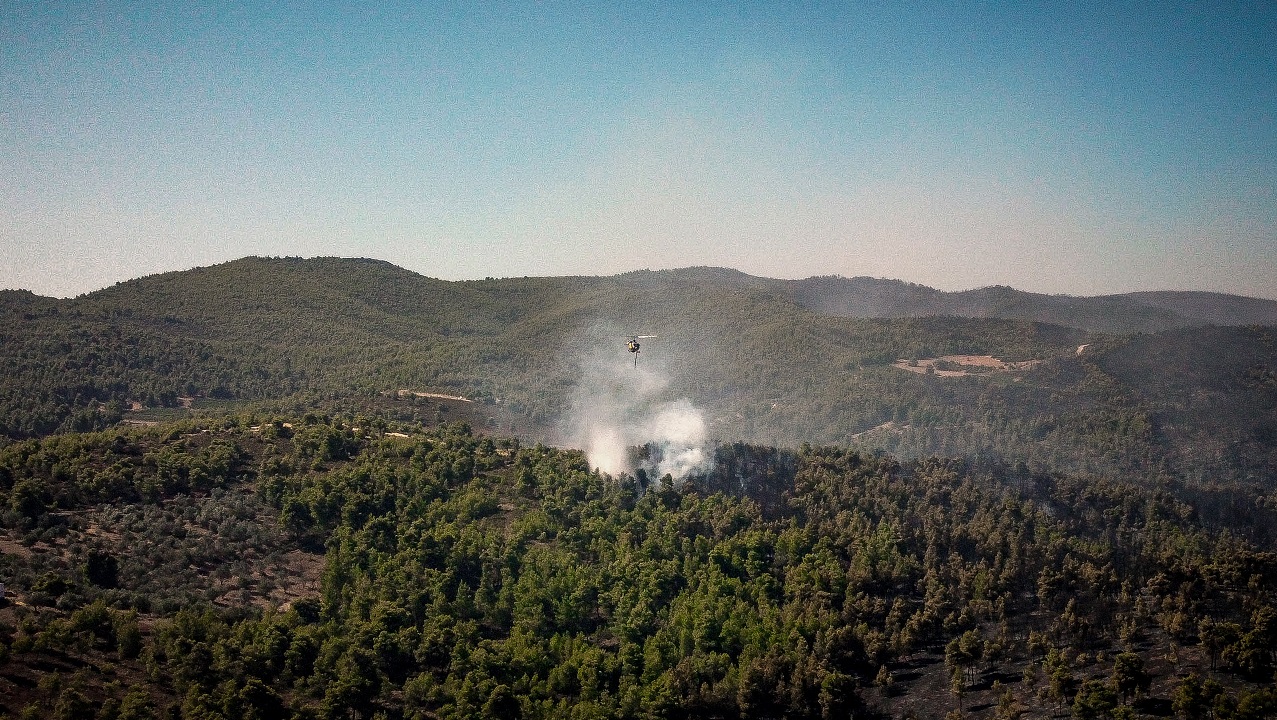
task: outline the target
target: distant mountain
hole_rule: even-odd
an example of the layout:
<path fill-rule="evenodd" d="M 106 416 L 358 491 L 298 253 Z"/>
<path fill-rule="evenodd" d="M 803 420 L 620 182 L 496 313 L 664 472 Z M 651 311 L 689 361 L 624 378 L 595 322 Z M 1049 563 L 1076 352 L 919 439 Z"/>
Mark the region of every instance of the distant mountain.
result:
<path fill-rule="evenodd" d="M 1128 298 L 1142 305 L 1170 310 L 1179 316 L 1204 323 L 1220 325 L 1277 325 L 1277 301 L 1206 292 L 1142 292 L 1116 296 Z"/>
<path fill-rule="evenodd" d="M 883 318 L 943 316 L 1029 320 L 1106 333 L 1155 332 L 1183 327 L 1210 325 L 1277 325 L 1277 301 L 1201 292 L 1153 292 L 1087 297 L 1030 293 L 1000 286 L 957 292 L 946 292 L 904 282 L 863 277 L 814 277 L 789 283 L 789 295 L 804 307 L 823 314 L 862 318 Z"/>
<path fill-rule="evenodd" d="M 208 404 L 286 403 L 291 407 L 378 408 L 433 422 L 451 411 L 428 394 L 465 396 L 468 419 L 534 440 L 573 443 L 598 406 L 636 424 L 658 405 L 684 398 L 703 414 L 711 440 L 797 446 L 805 442 L 887 450 L 908 458 L 936 454 L 1000 459 L 1040 468 L 1234 487 L 1240 483 L 1277 490 L 1277 360 L 1272 327 L 1258 325 L 1274 302 L 1182 292 L 1079 298 L 1033 294 L 1000 287 L 951 294 L 896 281 L 855 278 L 766 279 L 716 267 L 634 272 L 608 277 L 518 278 L 457 282 L 430 279 L 378 260 L 246 258 L 221 265 L 141 278 L 67 301 L 14 292 L 0 293 L 0 436 L 13 439 L 99 427 L 161 408 Z M 633 334 L 658 335 L 645 343 L 636 368 L 623 343 Z"/>

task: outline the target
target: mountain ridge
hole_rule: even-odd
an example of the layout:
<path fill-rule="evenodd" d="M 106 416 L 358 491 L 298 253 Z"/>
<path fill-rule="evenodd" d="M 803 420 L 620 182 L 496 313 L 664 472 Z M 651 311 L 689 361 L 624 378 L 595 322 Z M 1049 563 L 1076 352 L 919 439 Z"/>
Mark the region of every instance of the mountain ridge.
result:
<path fill-rule="evenodd" d="M 232 272 L 255 272 L 269 267 L 286 275 L 301 268 L 310 271 L 326 268 L 356 278 L 376 275 L 376 283 L 391 284 L 365 299 L 371 304 L 402 299 L 403 292 L 445 292 L 455 299 L 465 295 L 462 288 L 482 288 L 488 292 L 468 295 L 470 300 L 502 295 L 505 290 L 531 285 L 567 285 L 579 290 L 607 287 L 630 288 L 692 282 L 777 293 L 818 314 L 855 318 L 895 318 L 941 316 L 1024 320 L 1054 324 L 1105 333 L 1156 332 L 1173 328 L 1212 325 L 1277 325 L 1277 301 L 1210 291 L 1146 291 L 1087 296 L 1034 293 L 999 284 L 959 291 L 945 291 L 902 280 L 857 276 L 826 275 L 790 280 L 751 275 L 735 269 L 711 266 L 695 266 L 658 270 L 635 270 L 608 276 L 581 275 L 497 278 L 451 281 L 432 278 L 382 260 L 366 258 L 275 258 L 251 256 L 224 263 L 139 277 L 79 296 L 86 299 L 118 296 L 128 289 L 153 288 Z M 11 290 L 0 293 L 0 305 L 18 303 L 37 307 L 64 300 L 35 295 L 27 291 Z"/>
<path fill-rule="evenodd" d="M 791 281 L 791 294 L 806 307 L 828 314 L 850 317 L 908 317 L 946 315 L 966 317 L 1021 319 L 1058 324 L 1106 333 L 1153 332 L 1180 327 L 1211 325 L 1277 325 L 1277 301 L 1223 294 L 1192 291 L 1167 291 L 1090 296 L 1050 295 L 1021 291 L 1005 286 L 992 286 L 951 293 L 901 281 L 861 277 L 827 276 Z"/>

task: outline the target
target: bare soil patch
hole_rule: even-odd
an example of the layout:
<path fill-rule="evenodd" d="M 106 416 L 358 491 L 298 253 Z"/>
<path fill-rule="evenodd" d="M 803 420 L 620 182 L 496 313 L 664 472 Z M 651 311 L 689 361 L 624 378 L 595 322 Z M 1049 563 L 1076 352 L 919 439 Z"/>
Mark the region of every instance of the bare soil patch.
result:
<path fill-rule="evenodd" d="M 12 555 L 25 560 L 30 558 L 34 555 L 34 551 L 14 538 L 7 535 L 0 535 L 0 554 Z"/>
<path fill-rule="evenodd" d="M 905 423 L 903 424 L 892 421 L 888 421 L 869 429 L 861 432 L 855 433 L 850 436 L 853 439 L 857 439 L 877 433 L 890 433 L 909 429 L 909 424 Z"/>
<path fill-rule="evenodd" d="M 398 389 L 395 394 L 401 398 L 410 396 L 420 398 L 438 399 L 469 403 L 474 401 L 462 396 L 451 395 L 439 393 L 419 391 L 414 391 L 406 389 Z"/>
<path fill-rule="evenodd" d="M 936 358 L 915 360 L 899 359 L 892 366 L 916 374 L 932 374 L 942 377 L 960 377 L 978 374 L 1015 372 L 1030 370 L 1042 362 L 1036 359 L 1032 360 L 1007 362 L 989 355 L 949 355 Z"/>
<path fill-rule="evenodd" d="M 326 562 L 325 555 L 306 552 L 301 550 L 293 550 L 286 553 L 275 568 L 271 568 L 278 580 L 277 594 L 272 594 L 272 600 L 278 595 L 291 600 L 318 594 L 320 581 Z"/>

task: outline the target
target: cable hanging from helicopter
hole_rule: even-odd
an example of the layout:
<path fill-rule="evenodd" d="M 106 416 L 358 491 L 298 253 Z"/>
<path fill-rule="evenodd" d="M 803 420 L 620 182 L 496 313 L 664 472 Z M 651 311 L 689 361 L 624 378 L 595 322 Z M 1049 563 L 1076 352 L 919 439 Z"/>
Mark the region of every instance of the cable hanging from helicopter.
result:
<path fill-rule="evenodd" d="M 636 369 L 637 365 L 638 354 L 640 351 L 640 344 L 637 340 L 644 339 L 651 339 L 659 336 L 653 335 L 631 335 L 627 343 L 627 349 L 629 352 L 634 354 L 634 366 Z"/>

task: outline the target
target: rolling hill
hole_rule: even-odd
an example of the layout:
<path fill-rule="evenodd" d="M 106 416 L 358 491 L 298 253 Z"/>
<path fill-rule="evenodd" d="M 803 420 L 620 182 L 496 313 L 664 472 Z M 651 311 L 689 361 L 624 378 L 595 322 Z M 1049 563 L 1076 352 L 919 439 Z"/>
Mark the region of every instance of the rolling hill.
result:
<path fill-rule="evenodd" d="M 1089 297 L 1079 297 L 1030 293 L 1000 286 L 957 292 L 945 292 L 899 281 L 860 277 L 818 277 L 788 282 L 788 292 L 798 303 L 819 313 L 844 317 L 881 318 L 947 316 L 1028 320 L 1105 333 L 1157 332 L 1171 329 L 1209 325 L 1277 325 L 1277 301 L 1200 292 L 1149 292 Z"/>
<path fill-rule="evenodd" d="M 351 406 L 430 415 L 439 408 L 410 408 L 385 399 L 400 390 L 465 396 L 478 424 L 542 441 L 573 444 L 572 419 L 598 404 L 621 404 L 640 414 L 662 402 L 685 398 L 704 416 L 710 440 L 755 442 L 794 447 L 805 442 L 882 449 L 910 458 L 935 454 L 989 458 L 1066 471 L 1157 478 L 1196 486 L 1277 489 L 1277 358 L 1270 325 L 1277 302 L 1193 293 L 1164 293 L 1084 298 L 1037 295 L 999 287 L 953 294 L 893 281 L 836 278 L 778 281 L 715 268 L 633 272 L 611 277 L 518 278 L 457 282 L 430 279 L 378 260 L 246 258 L 222 265 L 141 278 L 66 301 L 17 292 L 0 294 L 2 359 L 9 371 L 0 387 L 0 431 L 10 439 L 105 426 L 131 415 L 130 408 L 178 407 L 188 402 L 287 402 L 297 406 Z M 652 334 L 635 370 L 623 344 L 629 334 Z"/>

